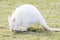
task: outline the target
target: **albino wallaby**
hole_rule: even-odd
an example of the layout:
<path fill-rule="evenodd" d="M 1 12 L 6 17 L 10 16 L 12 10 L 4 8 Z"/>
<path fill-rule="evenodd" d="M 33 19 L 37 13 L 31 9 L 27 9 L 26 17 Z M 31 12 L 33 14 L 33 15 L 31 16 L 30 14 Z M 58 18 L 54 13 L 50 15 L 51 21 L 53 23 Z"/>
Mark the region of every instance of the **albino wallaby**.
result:
<path fill-rule="evenodd" d="M 48 27 L 46 23 L 38 9 L 34 6 L 29 4 L 25 4 L 23 5 L 22 5 L 17 8 L 16 9 L 13 13 L 11 17 L 10 15 L 8 18 L 9 25 L 10 27 L 10 31 L 18 30 L 18 26 L 19 28 L 22 24 L 23 28 L 22 31 L 27 31 L 28 27 L 28 25 L 34 23 L 32 24 L 37 23 L 41 24 L 44 29 L 50 31 L 60 31 L 60 29 L 54 28 L 52 28 Z"/>

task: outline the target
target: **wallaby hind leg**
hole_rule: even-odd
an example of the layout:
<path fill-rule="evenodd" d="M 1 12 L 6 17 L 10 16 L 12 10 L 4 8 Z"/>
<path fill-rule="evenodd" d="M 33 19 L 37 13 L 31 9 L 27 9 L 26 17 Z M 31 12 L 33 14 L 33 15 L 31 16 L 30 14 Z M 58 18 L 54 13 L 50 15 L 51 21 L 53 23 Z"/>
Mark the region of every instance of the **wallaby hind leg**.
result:
<path fill-rule="evenodd" d="M 45 31 L 50 31 L 48 29 L 42 26 Z"/>

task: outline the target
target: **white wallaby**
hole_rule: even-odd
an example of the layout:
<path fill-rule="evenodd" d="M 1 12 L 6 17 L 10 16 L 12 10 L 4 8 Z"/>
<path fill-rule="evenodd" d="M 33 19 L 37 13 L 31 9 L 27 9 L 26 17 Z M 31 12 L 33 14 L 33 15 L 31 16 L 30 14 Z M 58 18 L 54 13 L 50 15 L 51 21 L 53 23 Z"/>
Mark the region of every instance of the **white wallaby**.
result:
<path fill-rule="evenodd" d="M 10 31 L 18 30 L 18 26 L 19 28 L 22 24 L 23 28 L 22 31 L 27 31 L 28 27 L 28 25 L 34 23 L 32 24 L 37 23 L 41 24 L 44 29 L 50 31 L 60 31 L 60 29 L 54 28 L 52 28 L 48 27 L 46 23 L 38 9 L 34 6 L 29 4 L 25 4 L 23 5 L 22 5 L 17 8 L 16 9 L 13 13 L 11 17 L 10 15 L 8 18 L 9 25 L 10 27 Z"/>

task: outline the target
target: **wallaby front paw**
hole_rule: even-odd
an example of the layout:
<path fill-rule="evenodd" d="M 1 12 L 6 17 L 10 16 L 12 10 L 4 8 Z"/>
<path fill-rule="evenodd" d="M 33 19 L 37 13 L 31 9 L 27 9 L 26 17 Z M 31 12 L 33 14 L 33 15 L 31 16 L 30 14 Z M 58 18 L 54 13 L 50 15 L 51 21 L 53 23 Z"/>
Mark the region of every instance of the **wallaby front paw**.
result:
<path fill-rule="evenodd" d="M 26 32 L 28 30 L 22 30 L 22 32 Z"/>

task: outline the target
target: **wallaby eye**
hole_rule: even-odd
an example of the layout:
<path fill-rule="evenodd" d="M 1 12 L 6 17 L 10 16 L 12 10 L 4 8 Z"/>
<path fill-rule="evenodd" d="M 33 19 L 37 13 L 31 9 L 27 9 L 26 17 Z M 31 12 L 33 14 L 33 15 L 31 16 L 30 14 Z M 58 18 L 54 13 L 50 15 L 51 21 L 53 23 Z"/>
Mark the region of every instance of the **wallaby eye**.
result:
<path fill-rule="evenodd" d="M 15 27 L 15 25 L 12 26 Z"/>

